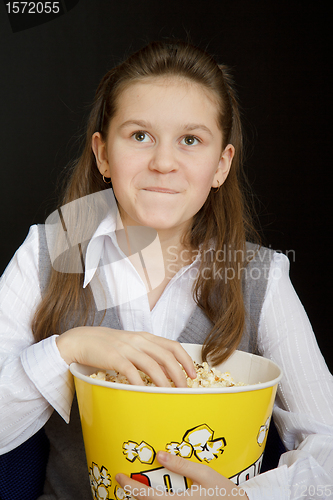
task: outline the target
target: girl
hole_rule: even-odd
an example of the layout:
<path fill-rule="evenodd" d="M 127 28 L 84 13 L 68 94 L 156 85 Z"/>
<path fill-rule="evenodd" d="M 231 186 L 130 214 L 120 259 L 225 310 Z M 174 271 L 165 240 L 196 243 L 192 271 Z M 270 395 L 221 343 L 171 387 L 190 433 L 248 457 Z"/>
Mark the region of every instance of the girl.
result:
<path fill-rule="evenodd" d="M 195 376 L 192 362 L 178 341 L 203 343 L 203 357 L 215 365 L 227 358 L 236 348 L 259 353 L 276 361 L 282 368 L 285 375 L 278 392 L 274 416 L 285 445 L 289 452 L 282 457 L 278 468 L 249 481 L 240 489 L 227 479 L 202 466 L 160 455 L 160 461 L 172 470 L 184 470 L 189 477 L 201 478 L 201 485 L 221 485 L 235 498 L 261 499 L 269 497 L 283 499 L 300 497 L 299 484 L 306 486 L 305 492 L 322 487 L 320 497 L 328 499 L 333 461 L 332 379 L 320 353 L 307 318 L 288 278 L 288 262 L 285 256 L 246 242 L 255 240 L 255 234 L 241 188 L 242 138 L 238 105 L 227 68 L 219 65 L 206 53 L 186 43 L 150 43 L 104 76 L 98 88 L 88 124 L 85 150 L 72 172 L 58 210 L 41 226 L 34 226 L 6 270 L 1 283 L 1 397 L 2 403 L 0 441 L 2 454 L 14 449 L 44 426 L 50 443 L 50 450 L 43 499 L 91 499 L 76 402 L 72 405 L 74 390 L 68 364 L 75 362 L 121 372 L 134 384 L 143 384 L 136 369 L 143 369 L 160 386 L 167 386 L 171 378 L 179 388 L 186 385 L 180 362 L 190 377 Z M 119 475 L 120 484 L 134 485 L 129 479 Z"/>

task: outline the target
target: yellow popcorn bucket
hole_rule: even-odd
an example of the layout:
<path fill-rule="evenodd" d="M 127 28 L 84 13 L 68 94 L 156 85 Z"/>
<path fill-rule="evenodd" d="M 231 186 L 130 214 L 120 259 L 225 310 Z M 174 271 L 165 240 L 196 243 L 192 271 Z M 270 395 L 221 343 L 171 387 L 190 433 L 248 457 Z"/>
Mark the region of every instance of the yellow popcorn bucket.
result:
<path fill-rule="evenodd" d="M 115 475 L 121 472 L 145 484 L 160 489 L 178 492 L 186 490 L 191 484 L 188 478 L 168 471 L 157 462 L 156 451 L 164 450 L 195 462 L 206 464 L 233 481 L 237 485 L 254 476 L 259 474 L 278 383 L 282 376 L 281 369 L 273 362 L 265 358 L 237 350 L 227 361 L 217 367 L 222 372 L 229 371 L 236 382 L 243 382 L 249 385 L 224 388 L 169 388 L 145 387 L 112 383 L 88 377 L 99 369 L 73 363 L 70 368 L 74 377 L 93 498 L 106 500 L 110 499 L 123 500 L 128 496 L 116 482 Z M 201 345 L 181 344 L 196 362 L 201 362 Z"/>

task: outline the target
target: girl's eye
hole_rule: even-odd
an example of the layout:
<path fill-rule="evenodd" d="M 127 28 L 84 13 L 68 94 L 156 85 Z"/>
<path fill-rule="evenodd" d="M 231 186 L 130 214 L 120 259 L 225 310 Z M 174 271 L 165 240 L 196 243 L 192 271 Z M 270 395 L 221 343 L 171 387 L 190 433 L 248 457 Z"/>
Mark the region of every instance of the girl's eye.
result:
<path fill-rule="evenodd" d="M 186 136 L 182 139 L 181 143 L 186 145 L 189 146 L 197 145 L 199 142 L 199 140 L 194 136 Z"/>
<path fill-rule="evenodd" d="M 138 131 L 140 132 L 135 132 L 132 136 L 136 141 L 141 142 L 150 142 L 150 139 L 148 135 L 144 132 Z"/>

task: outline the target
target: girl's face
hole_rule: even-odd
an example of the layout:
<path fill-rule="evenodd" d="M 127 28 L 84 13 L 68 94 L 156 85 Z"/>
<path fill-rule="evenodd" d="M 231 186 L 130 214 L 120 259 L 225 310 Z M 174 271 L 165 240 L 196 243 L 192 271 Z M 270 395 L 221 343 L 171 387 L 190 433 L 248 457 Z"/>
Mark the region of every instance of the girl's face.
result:
<path fill-rule="evenodd" d="M 194 216 L 203 205 L 212 187 L 217 187 L 223 183 L 228 174 L 234 153 L 233 145 L 228 145 L 222 152 L 222 133 L 217 124 L 217 105 L 212 95 L 198 85 L 186 80 L 173 77 L 167 78 L 152 78 L 132 84 L 121 93 L 118 100 L 117 111 L 110 123 L 106 143 L 103 142 L 99 133 L 95 133 L 92 140 L 92 145 L 101 174 L 111 178 L 114 192 L 124 224 L 149 226 L 159 231 L 166 230 L 186 230 L 191 223 Z"/>

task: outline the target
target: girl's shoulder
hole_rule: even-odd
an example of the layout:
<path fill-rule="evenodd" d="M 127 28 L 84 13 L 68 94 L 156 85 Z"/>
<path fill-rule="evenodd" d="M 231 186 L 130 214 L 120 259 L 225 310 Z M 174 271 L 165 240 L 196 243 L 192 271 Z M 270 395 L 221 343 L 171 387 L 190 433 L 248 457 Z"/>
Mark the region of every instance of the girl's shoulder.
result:
<path fill-rule="evenodd" d="M 252 301 L 261 298 L 259 302 L 261 302 L 269 289 L 273 291 L 281 280 L 290 280 L 289 276 L 290 264 L 288 256 L 279 251 L 252 243 L 246 242 L 246 257 L 244 263 L 242 279 L 244 296 Z"/>
<path fill-rule="evenodd" d="M 263 263 L 270 263 L 274 256 L 276 250 L 254 243 L 246 242 L 246 256 L 245 260 L 246 260 L 250 263 L 258 262 Z"/>
<path fill-rule="evenodd" d="M 276 256 L 279 255 L 273 249 L 248 242 L 246 244 L 246 255 L 244 259 L 244 266 L 242 270 L 242 278 L 243 296 L 246 306 L 253 311 L 256 310 L 259 318 L 259 316 L 267 288 L 271 280 L 272 273 L 271 272 L 275 265 Z"/>
<path fill-rule="evenodd" d="M 290 264 L 289 256 L 293 262 L 294 258 L 294 251 L 288 251 L 286 255 L 280 251 L 253 243 L 249 242 L 246 242 L 246 255 L 244 260 L 246 264 L 250 269 L 258 266 L 265 269 L 273 269 L 277 267 L 283 272 L 289 274 Z"/>
<path fill-rule="evenodd" d="M 32 225 L 29 229 L 27 236 L 21 245 L 16 251 L 6 268 L 0 280 L 0 289 L 6 294 L 10 288 L 10 290 L 14 290 L 13 294 L 18 296 L 22 294 L 22 290 L 28 290 L 32 293 L 31 287 L 33 287 L 33 283 L 37 283 L 38 288 L 38 272 L 39 250 L 39 245 L 38 230 L 36 225 Z"/>
<path fill-rule="evenodd" d="M 37 225 L 32 225 L 29 229 L 27 235 L 22 243 L 13 256 L 6 269 L 10 267 L 17 267 L 36 266 L 38 262 L 39 252 L 39 244 L 38 229 Z"/>

